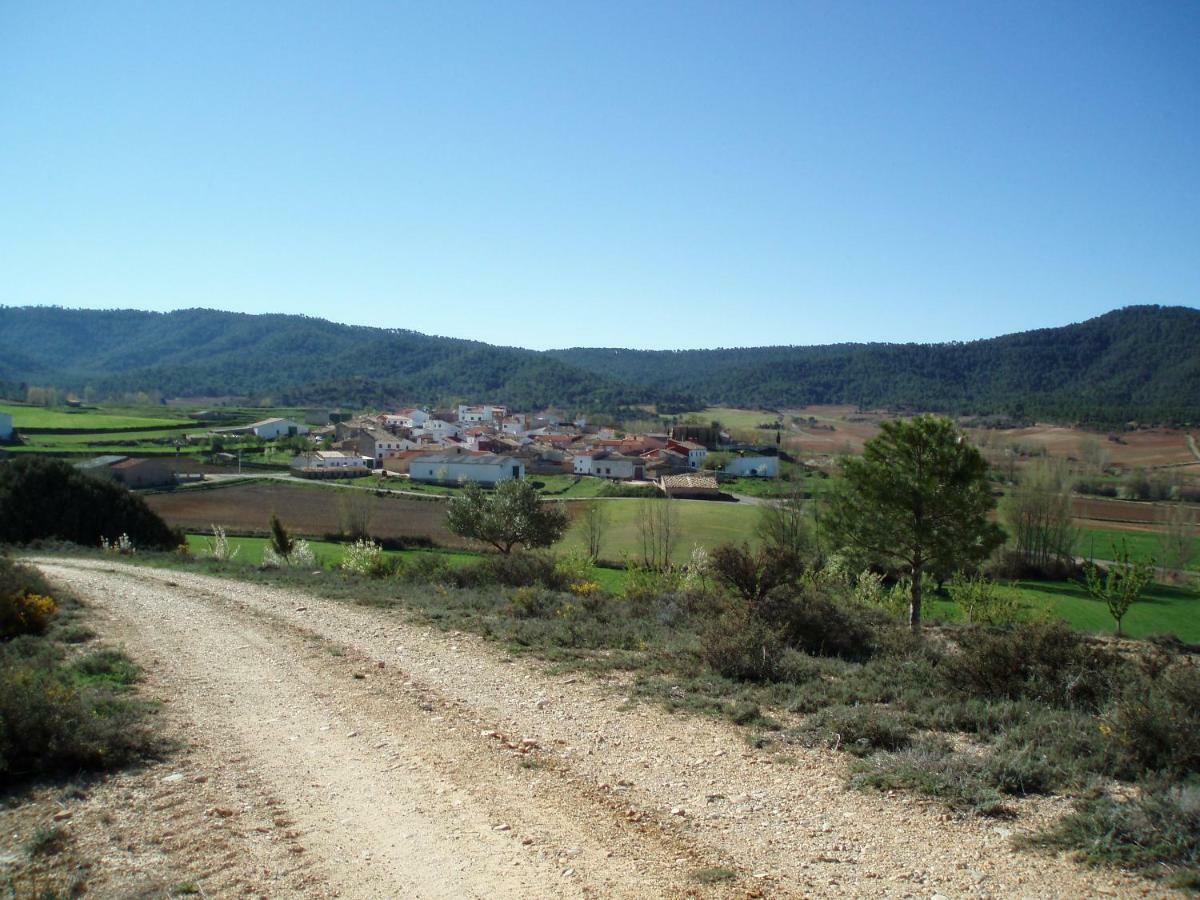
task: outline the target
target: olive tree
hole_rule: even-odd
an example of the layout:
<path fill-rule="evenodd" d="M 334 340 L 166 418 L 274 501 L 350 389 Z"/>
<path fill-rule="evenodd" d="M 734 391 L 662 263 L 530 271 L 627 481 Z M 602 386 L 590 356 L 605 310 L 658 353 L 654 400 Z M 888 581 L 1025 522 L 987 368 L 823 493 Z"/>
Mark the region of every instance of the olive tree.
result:
<path fill-rule="evenodd" d="M 1002 529 L 987 520 L 995 505 L 987 479 L 987 463 L 951 420 L 923 414 L 912 419 L 885 422 L 879 435 L 865 443 L 863 456 L 841 461 L 842 478 L 833 493 L 824 527 L 843 546 L 903 566 L 911 577 L 909 622 L 914 632 L 921 628 L 922 575 L 929 571 L 951 571 L 981 562 L 1005 538 Z"/>
<path fill-rule="evenodd" d="M 485 492 L 478 484 L 469 484 L 448 504 L 447 525 L 454 534 L 491 544 L 502 553 L 508 554 L 519 545 L 529 548 L 548 547 L 560 539 L 568 524 L 568 517 L 560 502 L 543 502 L 534 487 L 526 480 L 512 479 L 501 482 L 492 493 Z"/>

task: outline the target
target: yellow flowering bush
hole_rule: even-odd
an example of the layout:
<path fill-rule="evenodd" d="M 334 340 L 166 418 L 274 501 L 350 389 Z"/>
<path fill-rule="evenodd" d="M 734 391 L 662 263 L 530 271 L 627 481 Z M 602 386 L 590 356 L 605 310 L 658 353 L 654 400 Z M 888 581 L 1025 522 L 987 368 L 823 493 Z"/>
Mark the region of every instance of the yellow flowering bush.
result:
<path fill-rule="evenodd" d="M 0 639 L 8 639 L 22 635 L 37 634 L 44 633 L 51 619 L 57 611 L 57 605 L 51 597 L 29 592 L 21 592 L 0 598 Z"/>

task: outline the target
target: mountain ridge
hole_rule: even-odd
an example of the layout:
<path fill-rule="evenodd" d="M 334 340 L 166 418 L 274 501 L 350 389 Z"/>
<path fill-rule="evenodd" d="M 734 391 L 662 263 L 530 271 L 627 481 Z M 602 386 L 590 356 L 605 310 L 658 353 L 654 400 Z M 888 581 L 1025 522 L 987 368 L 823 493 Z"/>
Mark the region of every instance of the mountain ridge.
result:
<path fill-rule="evenodd" d="M 0 381 L 11 396 L 24 383 L 111 394 L 157 390 L 168 396 L 269 395 L 278 402 L 369 405 L 403 401 L 428 403 L 495 400 L 517 407 L 564 406 L 586 411 L 613 411 L 649 403 L 671 412 L 708 405 L 778 408 L 827 403 L 972 414 L 1000 414 L 1108 424 L 1133 420 L 1182 424 L 1200 421 L 1200 311 L 1189 307 L 1130 306 L 1072 325 L 1038 329 L 964 342 L 932 343 L 851 343 L 695 350 L 639 350 L 579 347 L 539 351 L 423 334 L 407 329 L 338 324 L 314 317 L 274 313 L 260 315 L 199 309 L 153 312 L 134 310 L 80 310 L 57 307 L 0 307 Z"/>

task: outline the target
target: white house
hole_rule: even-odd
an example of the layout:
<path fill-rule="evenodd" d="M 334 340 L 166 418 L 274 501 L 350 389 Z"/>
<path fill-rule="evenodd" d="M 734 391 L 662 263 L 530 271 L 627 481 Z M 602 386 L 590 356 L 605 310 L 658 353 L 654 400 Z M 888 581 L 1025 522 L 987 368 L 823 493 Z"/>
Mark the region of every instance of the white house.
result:
<path fill-rule="evenodd" d="M 431 415 L 423 410 L 415 408 L 403 408 L 391 414 L 385 414 L 380 417 L 385 425 L 391 427 L 422 428 L 429 420 Z"/>
<path fill-rule="evenodd" d="M 422 432 L 430 435 L 439 440 L 460 435 L 463 429 L 457 424 L 446 422 L 440 419 L 430 418 L 421 427 Z"/>
<path fill-rule="evenodd" d="M 12 418 L 9 413 L 0 412 L 0 440 L 7 440 L 11 439 L 13 433 Z"/>
<path fill-rule="evenodd" d="M 368 460 L 360 456 L 344 453 L 340 451 L 315 451 L 294 457 L 289 466 L 294 469 L 318 469 L 367 467 Z"/>
<path fill-rule="evenodd" d="M 746 456 L 735 458 L 729 461 L 724 468 L 724 472 L 737 476 L 766 477 L 777 477 L 779 473 L 779 458 L 774 456 Z"/>
<path fill-rule="evenodd" d="M 640 480 L 644 478 L 645 465 L 643 459 L 636 457 L 630 457 L 608 451 L 593 451 L 579 454 L 574 459 L 573 468 L 574 474 L 587 475 L 622 480 Z"/>
<path fill-rule="evenodd" d="M 513 436 L 522 436 L 526 432 L 528 425 L 526 414 L 514 414 L 503 419 L 501 425 L 502 432 Z"/>
<path fill-rule="evenodd" d="M 272 440 L 282 436 L 289 436 L 308 433 L 308 426 L 290 420 L 276 417 L 263 420 L 245 427 L 245 431 L 251 432 L 265 440 Z"/>
<path fill-rule="evenodd" d="M 409 462 L 410 477 L 416 481 L 450 483 L 472 482 L 489 485 L 516 478 L 523 478 L 525 474 L 524 463 L 515 458 L 490 454 L 474 455 L 445 453 L 411 458 Z"/>
<path fill-rule="evenodd" d="M 492 423 L 503 419 L 507 412 L 506 407 L 502 406 L 480 405 L 458 405 L 457 410 L 457 417 L 459 422 L 465 424 L 475 424 Z"/>
<path fill-rule="evenodd" d="M 687 441 L 669 440 L 666 448 L 682 454 L 686 453 L 689 467 L 694 470 L 700 469 L 708 453 L 707 449 L 702 445 Z"/>

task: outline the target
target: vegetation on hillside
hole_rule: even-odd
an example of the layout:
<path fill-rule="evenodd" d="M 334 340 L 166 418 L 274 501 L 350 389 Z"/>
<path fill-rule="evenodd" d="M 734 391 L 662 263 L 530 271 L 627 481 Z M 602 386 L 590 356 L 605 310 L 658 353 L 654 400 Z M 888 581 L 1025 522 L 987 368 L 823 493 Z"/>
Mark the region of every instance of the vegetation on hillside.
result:
<path fill-rule="evenodd" d="M 1180 307 L 1138 306 L 1119 310 L 1079 324 L 1020 333 L 966 343 L 926 344 L 846 344 L 825 346 L 666 351 L 576 348 L 550 352 L 557 360 L 631 384 L 652 384 L 671 391 L 697 393 L 709 404 L 780 409 L 811 404 L 855 404 L 863 407 L 921 410 L 960 414 L 1005 413 L 1018 419 L 1056 420 L 1105 425 L 1131 422 L 1196 423 L 1200 415 L 1200 310 Z"/>
<path fill-rule="evenodd" d="M 0 395 L 24 400 L 30 385 L 53 386 L 87 396 L 246 396 L 281 403 L 380 405 L 392 402 L 499 401 L 520 408 L 551 406 L 612 412 L 651 402 L 668 413 L 711 405 L 772 408 L 831 403 L 964 414 L 988 414 L 1109 425 L 1129 422 L 1194 423 L 1200 418 L 1200 310 L 1137 305 L 1081 323 L 965 343 L 929 344 L 854 344 L 681 351 L 645 351 L 577 348 L 540 353 L 396 330 L 345 326 L 300 316 L 235 314 L 210 310 L 186 310 L 169 313 L 0 307 Z"/>

